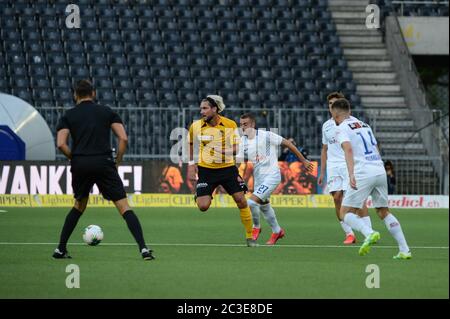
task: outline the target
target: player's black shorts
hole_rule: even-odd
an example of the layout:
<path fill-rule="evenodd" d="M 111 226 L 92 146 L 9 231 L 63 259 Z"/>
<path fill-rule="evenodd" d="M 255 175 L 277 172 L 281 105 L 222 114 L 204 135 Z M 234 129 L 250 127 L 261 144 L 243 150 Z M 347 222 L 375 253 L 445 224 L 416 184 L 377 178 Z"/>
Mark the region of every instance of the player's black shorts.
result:
<path fill-rule="evenodd" d="M 208 195 L 212 196 L 215 189 L 220 185 L 224 188 L 229 195 L 232 195 L 239 192 L 246 192 L 248 189 L 245 182 L 239 174 L 237 167 L 233 166 L 225 168 L 215 169 L 206 168 L 199 166 L 198 169 L 198 179 L 196 189 L 196 197 L 206 196 Z"/>
<path fill-rule="evenodd" d="M 72 186 L 75 199 L 80 200 L 88 196 L 94 184 L 96 184 L 104 198 L 115 202 L 126 197 L 126 193 L 122 181 L 119 176 L 117 169 L 113 160 L 104 156 L 78 156 L 71 159 Z"/>

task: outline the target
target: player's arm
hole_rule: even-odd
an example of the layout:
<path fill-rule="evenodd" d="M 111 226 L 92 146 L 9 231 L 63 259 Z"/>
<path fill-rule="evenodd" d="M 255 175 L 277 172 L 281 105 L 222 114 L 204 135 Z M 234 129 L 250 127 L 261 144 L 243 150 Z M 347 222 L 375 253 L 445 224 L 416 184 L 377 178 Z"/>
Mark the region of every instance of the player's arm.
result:
<path fill-rule="evenodd" d="M 191 183 L 195 183 L 197 179 L 198 169 L 194 156 L 194 128 L 192 124 L 189 130 L 189 158 L 187 175 L 188 179 Z"/>
<path fill-rule="evenodd" d="M 198 169 L 197 165 L 194 159 L 194 147 L 193 143 L 189 143 L 189 155 L 188 172 L 188 179 L 193 183 L 195 183 L 197 179 Z"/>
<path fill-rule="evenodd" d="M 341 145 L 344 151 L 345 157 L 346 162 L 349 175 L 350 182 L 350 186 L 354 189 L 356 189 L 356 182 L 354 174 L 354 160 L 352 147 L 350 142 L 348 141 L 344 141 Z"/>
<path fill-rule="evenodd" d="M 124 156 L 127 147 L 128 141 L 128 139 L 127 134 L 123 125 L 124 124 L 118 123 L 111 123 L 111 128 L 118 139 L 118 147 L 116 159 L 116 165 L 119 166 L 123 159 L 123 154 Z"/>
<path fill-rule="evenodd" d="M 322 144 L 321 157 L 321 166 L 320 175 L 318 180 L 318 184 L 321 185 L 322 185 L 326 169 L 327 155 L 328 144 Z"/>
<path fill-rule="evenodd" d="M 193 143 L 189 143 L 189 165 L 195 165 L 194 156 L 194 148 Z"/>
<path fill-rule="evenodd" d="M 286 147 L 297 156 L 298 159 L 304 164 L 308 171 L 312 171 L 314 168 L 313 164 L 302 155 L 301 153 L 293 143 L 283 138 L 282 143 L 281 141 L 281 146 Z"/>
<path fill-rule="evenodd" d="M 67 142 L 70 133 L 70 129 L 64 128 L 57 131 L 57 146 L 60 151 L 70 160 L 72 158 L 72 154 Z"/>
<path fill-rule="evenodd" d="M 236 124 L 234 124 L 230 129 L 226 129 L 225 134 L 225 138 L 226 140 L 225 145 L 226 146 L 221 148 L 221 154 L 225 156 L 226 157 L 235 157 L 237 156 L 239 152 L 239 148 L 240 138 L 238 129 Z"/>

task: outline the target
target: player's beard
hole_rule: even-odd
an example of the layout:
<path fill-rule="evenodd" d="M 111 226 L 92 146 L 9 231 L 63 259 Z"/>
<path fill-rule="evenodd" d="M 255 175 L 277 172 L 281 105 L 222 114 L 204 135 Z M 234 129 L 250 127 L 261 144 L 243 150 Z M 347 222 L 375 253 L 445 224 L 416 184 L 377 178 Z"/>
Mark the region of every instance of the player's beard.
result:
<path fill-rule="evenodd" d="M 210 123 L 211 121 L 214 117 L 214 115 L 212 116 L 206 116 L 205 115 L 204 120 L 206 123 Z"/>

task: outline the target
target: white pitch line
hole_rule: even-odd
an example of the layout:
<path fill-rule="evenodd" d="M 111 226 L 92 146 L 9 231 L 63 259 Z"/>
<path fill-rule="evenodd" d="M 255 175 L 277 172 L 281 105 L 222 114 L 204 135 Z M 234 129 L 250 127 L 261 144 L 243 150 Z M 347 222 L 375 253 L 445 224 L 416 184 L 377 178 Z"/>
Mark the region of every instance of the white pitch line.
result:
<path fill-rule="evenodd" d="M 150 243 L 149 246 L 174 246 L 197 247 L 245 247 L 245 244 L 214 244 L 192 243 Z M 263 245 L 258 246 L 263 247 L 272 248 L 276 247 L 285 248 L 351 248 L 360 247 L 357 245 L 348 246 L 330 245 L 277 245 L 273 246 Z M 58 243 L 50 243 L 38 242 L 34 243 L 28 242 L 0 242 L 0 245 L 58 245 Z M 450 248 L 447 246 L 410 246 L 411 249 L 436 249 L 447 250 Z M 135 243 L 101 243 L 102 246 L 135 246 Z M 373 247 L 380 248 L 391 249 L 398 248 L 398 246 L 385 246 L 377 245 Z M 69 245 L 87 245 L 84 243 L 69 243 Z"/>

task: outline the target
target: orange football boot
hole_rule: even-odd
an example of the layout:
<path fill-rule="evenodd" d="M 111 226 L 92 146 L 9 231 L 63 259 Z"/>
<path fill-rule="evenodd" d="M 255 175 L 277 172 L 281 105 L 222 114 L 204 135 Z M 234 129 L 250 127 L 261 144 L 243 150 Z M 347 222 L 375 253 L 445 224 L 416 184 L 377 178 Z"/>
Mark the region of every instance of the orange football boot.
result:
<path fill-rule="evenodd" d="M 272 233 L 271 237 L 270 238 L 266 243 L 266 245 L 275 245 L 277 241 L 285 236 L 285 231 L 284 229 L 280 229 L 282 230 L 278 233 Z"/>
<path fill-rule="evenodd" d="M 261 228 L 256 228 L 254 227 L 252 231 L 252 239 L 256 241 L 257 240 L 259 236 L 262 231 Z"/>
<path fill-rule="evenodd" d="M 356 242 L 356 238 L 354 234 L 350 234 L 346 236 L 346 238 L 343 243 L 346 245 L 348 245 L 355 244 Z"/>

